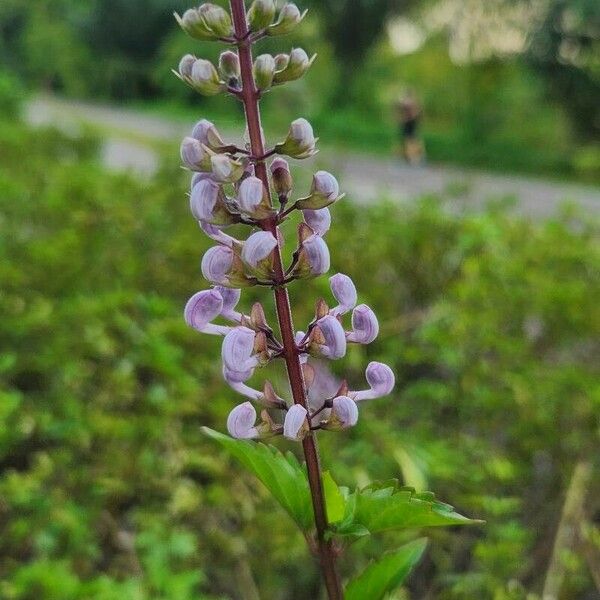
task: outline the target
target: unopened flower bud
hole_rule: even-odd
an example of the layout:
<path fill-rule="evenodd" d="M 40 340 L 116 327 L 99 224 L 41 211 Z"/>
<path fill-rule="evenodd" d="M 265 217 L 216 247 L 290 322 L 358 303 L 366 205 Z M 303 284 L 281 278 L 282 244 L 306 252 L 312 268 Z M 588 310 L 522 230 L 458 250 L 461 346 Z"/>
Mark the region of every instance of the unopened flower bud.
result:
<path fill-rule="evenodd" d="M 204 290 L 193 295 L 188 301 L 184 310 L 184 318 L 187 325 L 202 332 L 211 321 L 220 315 L 223 305 L 223 299 L 217 290 Z"/>
<path fill-rule="evenodd" d="M 310 157 L 316 153 L 315 146 L 317 140 L 315 139 L 312 127 L 308 121 L 302 117 L 292 122 L 286 140 L 282 143 L 276 145 L 275 150 L 280 154 L 284 154 L 294 158 L 300 159 Z"/>
<path fill-rule="evenodd" d="M 276 65 L 276 71 L 273 80 L 274 84 L 281 84 L 290 81 L 296 80 L 303 76 L 310 67 L 316 58 L 314 54 L 310 59 L 304 50 L 300 48 L 293 49 L 285 66 L 283 69 L 277 69 L 277 62 Z M 283 64 L 282 59 L 279 64 Z"/>
<path fill-rule="evenodd" d="M 187 34 L 196 39 L 203 40 L 207 40 L 216 39 L 217 37 L 208 27 L 197 9 L 187 9 L 181 17 L 176 13 L 174 13 L 175 18 L 180 26 Z"/>
<path fill-rule="evenodd" d="M 178 68 L 178 71 L 182 79 L 183 78 L 190 78 L 191 76 L 193 64 L 198 60 L 192 54 L 188 54 L 181 58 Z"/>
<path fill-rule="evenodd" d="M 234 183 L 240 179 L 244 171 L 244 165 L 238 160 L 234 159 L 230 156 L 225 154 L 216 154 L 211 156 L 211 168 L 213 175 L 218 182 L 225 183 Z"/>
<path fill-rule="evenodd" d="M 186 137 L 182 142 L 180 150 L 181 158 L 185 166 L 192 170 L 201 171 L 210 171 L 212 167 L 211 156 L 210 152 L 196 139 L 192 137 Z"/>
<path fill-rule="evenodd" d="M 275 191 L 279 197 L 287 197 L 291 192 L 293 183 L 288 162 L 284 159 L 280 157 L 276 157 L 272 162 L 270 168 L 272 176 L 272 183 Z"/>
<path fill-rule="evenodd" d="M 197 91 L 204 95 L 210 96 L 218 94 L 223 88 L 217 71 L 214 66 L 210 61 L 202 59 L 197 59 L 192 66 L 191 75 L 183 79 Z"/>
<path fill-rule="evenodd" d="M 280 11 L 277 22 L 268 27 L 266 31 L 268 35 L 283 35 L 289 33 L 299 24 L 306 14 L 307 10 L 301 13 L 296 5 L 292 3 L 286 3 Z"/>
<path fill-rule="evenodd" d="M 334 316 L 342 315 L 350 311 L 356 306 L 357 298 L 357 293 L 356 288 L 349 276 L 339 273 L 330 278 L 330 287 L 333 295 L 338 302 L 338 306 L 334 307 L 329 313 Z"/>
<path fill-rule="evenodd" d="M 205 3 L 198 8 L 198 12 L 209 31 L 216 37 L 226 37 L 232 35 L 232 22 L 230 14 L 226 10 L 219 6 L 211 3 Z"/>
<path fill-rule="evenodd" d="M 364 304 L 362 304 L 353 309 L 352 316 L 352 331 L 347 334 L 347 341 L 363 344 L 368 344 L 375 340 L 379 332 L 379 326 L 377 318 L 371 308 Z"/>
<path fill-rule="evenodd" d="M 346 336 L 343 328 L 337 318 L 328 315 L 324 317 L 317 322 L 318 333 L 321 333 L 324 344 L 317 344 L 317 353 L 327 358 L 335 360 L 344 356 L 346 352 Z"/>
<path fill-rule="evenodd" d="M 259 437 L 259 432 L 255 425 L 257 417 L 256 411 L 250 402 L 246 402 L 235 407 L 230 413 L 227 420 L 227 428 L 230 435 L 235 438 L 240 439 L 253 439 Z"/>
<path fill-rule="evenodd" d="M 290 56 L 284 53 L 280 53 L 274 57 L 275 61 L 275 68 L 276 72 L 282 71 L 287 68 L 290 60 Z"/>
<path fill-rule="evenodd" d="M 370 390 L 365 390 L 353 392 L 349 392 L 349 396 L 353 398 L 355 402 L 363 400 L 378 398 L 389 394 L 393 390 L 395 383 L 395 377 L 391 368 L 383 363 L 373 361 L 368 364 L 365 373 L 366 379 L 370 386 Z"/>
<path fill-rule="evenodd" d="M 334 398 L 331 413 L 324 427 L 331 430 L 339 430 L 348 428 L 356 425 L 358 418 L 358 408 L 355 402 L 350 398 L 346 396 L 339 396 Z"/>
<path fill-rule="evenodd" d="M 254 0 L 248 11 L 248 23 L 251 31 L 259 31 L 271 25 L 275 15 L 276 9 L 274 0 Z"/>
<path fill-rule="evenodd" d="M 287 438 L 294 441 L 301 441 L 309 431 L 309 425 L 307 419 L 307 410 L 302 406 L 298 404 L 295 404 L 290 407 L 285 416 L 283 434 Z"/>
<path fill-rule="evenodd" d="M 262 54 L 255 59 L 253 71 L 256 85 L 259 90 L 267 90 L 271 88 L 275 71 L 275 62 L 273 56 L 269 54 Z"/>
<path fill-rule="evenodd" d="M 271 232 L 265 231 L 260 231 L 252 234 L 246 241 L 243 246 L 241 256 L 242 260 L 249 268 L 253 275 L 262 279 L 270 279 L 272 276 L 272 255 L 273 251 L 277 245 L 277 241 Z"/>
<path fill-rule="evenodd" d="M 237 196 L 237 201 L 240 211 L 256 219 L 260 220 L 269 217 L 272 213 L 272 209 L 269 203 L 266 191 L 261 180 L 254 176 L 249 176 L 240 183 Z"/>
<path fill-rule="evenodd" d="M 244 273 L 243 264 L 232 248 L 225 246 L 216 246 L 207 250 L 202 259 L 201 264 L 201 270 L 204 277 L 213 284 L 236 288 L 250 286 L 256 283 L 252 280 L 247 278 Z"/>
<path fill-rule="evenodd" d="M 213 123 L 205 119 L 201 119 L 193 128 L 191 136 L 196 139 L 202 144 L 206 146 L 215 152 L 221 152 L 228 148 L 227 147 L 219 132 Z"/>
<path fill-rule="evenodd" d="M 241 76 L 241 72 L 239 58 L 237 53 L 229 50 L 228 50 L 221 53 L 219 59 L 219 71 L 223 80 L 227 82 L 231 87 L 238 88 Z"/>
<path fill-rule="evenodd" d="M 339 194 L 339 185 L 336 178 L 328 172 L 324 171 L 318 171 L 313 177 L 310 195 L 307 197 L 299 199 L 296 203 L 296 207 L 300 209 L 311 209 L 316 210 L 324 208 L 342 197 Z"/>
<path fill-rule="evenodd" d="M 232 329 L 225 337 L 223 341 L 221 354 L 223 363 L 229 370 L 240 372 L 246 371 L 257 366 L 259 362 L 258 358 L 254 354 L 255 332 L 247 327 L 240 326 Z"/>
<path fill-rule="evenodd" d="M 211 179 L 206 178 L 199 181 L 194 187 L 190 196 L 190 208 L 193 215 L 198 221 L 203 221 L 215 225 L 226 225 L 236 223 L 236 217 L 229 212 L 224 201 L 224 194 L 220 185 Z"/>
<path fill-rule="evenodd" d="M 294 277 L 299 278 L 304 278 L 315 277 L 325 273 L 330 269 L 330 256 L 328 247 L 324 240 L 318 235 L 311 235 L 302 242 L 297 263 L 293 273 Z"/>
<path fill-rule="evenodd" d="M 331 225 L 331 215 L 328 208 L 322 208 L 324 209 L 314 210 L 307 209 L 303 211 L 304 221 L 312 230 L 316 234 L 321 237 L 327 233 Z"/>

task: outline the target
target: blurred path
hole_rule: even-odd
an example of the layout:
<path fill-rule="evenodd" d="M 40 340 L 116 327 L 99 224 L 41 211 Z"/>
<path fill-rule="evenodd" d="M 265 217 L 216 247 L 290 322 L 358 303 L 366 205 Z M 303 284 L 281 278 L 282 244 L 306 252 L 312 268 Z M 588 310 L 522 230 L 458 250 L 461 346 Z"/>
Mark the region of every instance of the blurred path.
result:
<path fill-rule="evenodd" d="M 469 204 L 480 206 L 488 201 L 513 198 L 519 201 L 519 210 L 526 215 L 540 217 L 552 214 L 563 202 L 572 202 L 591 212 L 600 213 L 600 188 L 570 183 L 537 179 L 528 177 L 496 174 L 444 166 L 409 167 L 392 158 L 346 152 L 342 155 L 325 149 L 317 157 L 316 162 L 333 170 L 339 177 L 348 196 L 359 202 L 366 202 L 383 197 L 403 201 L 429 194 L 440 194 L 459 205 Z M 131 170 L 142 175 L 152 174 L 159 165 L 159 155 L 152 143 L 160 142 L 177 143 L 189 130 L 191 124 L 147 114 L 131 109 L 99 105 L 44 96 L 39 96 L 28 103 L 26 111 L 26 119 L 33 125 L 52 124 L 71 131 L 87 124 L 101 129 L 106 136 L 102 152 L 103 161 L 109 168 Z"/>

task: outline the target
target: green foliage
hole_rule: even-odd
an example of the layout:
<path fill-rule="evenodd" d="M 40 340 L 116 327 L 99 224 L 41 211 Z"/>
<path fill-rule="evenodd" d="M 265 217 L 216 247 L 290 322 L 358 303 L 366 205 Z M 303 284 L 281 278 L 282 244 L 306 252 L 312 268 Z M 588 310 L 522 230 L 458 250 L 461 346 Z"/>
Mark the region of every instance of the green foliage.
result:
<path fill-rule="evenodd" d="M 149 600 L 239 597 L 254 584 L 263 600 L 319 597 L 318 571 L 306 557 L 305 542 L 261 483 L 225 458 L 199 429 L 204 425 L 223 432 L 228 411 L 240 399 L 224 385 L 217 360 L 219 342 L 187 328 L 180 317 L 187 297 L 204 286 L 194 260 L 209 246 L 190 217 L 185 195 L 188 183 L 174 159 L 156 177 L 137 180 L 103 171 L 93 159 L 96 139 L 74 139 L 51 130 L 28 130 L 15 121 L 0 121 L 0 495 L 0 597 L 8 599 Z M 405 205 L 388 202 L 357 206 L 348 198 L 332 209 L 335 225 L 327 235 L 335 271 L 345 272 L 355 280 L 362 301 L 377 307 L 381 327 L 378 342 L 369 348 L 355 347 L 333 367 L 355 390 L 364 387 L 364 364 L 371 359 L 390 363 L 397 374 L 397 389 L 390 397 L 364 404 L 356 430 L 319 437 L 325 464 L 341 486 L 328 495 L 332 507 L 371 481 L 402 477 L 398 447 L 410 454 L 423 482 L 471 516 L 487 520 L 485 527 L 430 528 L 431 549 L 406 586 L 413 596 L 444 600 L 499 599 L 522 600 L 542 587 L 550 546 L 572 469 L 581 455 L 596 456 L 600 395 L 598 365 L 600 230 L 592 217 L 567 210 L 547 222 L 529 222 L 497 204 L 476 213 L 445 198 L 427 198 Z M 412 530 L 391 530 L 358 539 L 342 561 L 343 577 L 349 579 L 385 546 L 396 549 L 411 540 Z M 296 324 L 309 321 L 316 295 L 331 300 L 326 278 L 291 288 Z M 572 599 L 593 594 L 594 586 L 583 561 L 571 560 L 564 589 Z M 597 476 L 588 492 L 591 511 L 599 495 Z M 274 386 L 283 388 L 283 373 L 272 372 Z M 248 303 L 265 296 L 262 290 L 248 297 Z M 285 230 L 287 240 L 294 238 L 293 225 Z M 360 530 L 340 541 L 358 538 Z"/>
<path fill-rule="evenodd" d="M 288 452 L 285 456 L 275 448 L 264 444 L 241 440 L 237 440 L 205 427 L 203 432 L 217 442 L 263 483 L 278 502 L 302 530 L 307 531 L 312 527 L 313 520 L 310 494 L 306 473 L 294 455 Z"/>
<path fill-rule="evenodd" d="M 425 538 L 421 538 L 407 544 L 395 551 L 386 554 L 376 562 L 369 564 L 365 570 L 348 584 L 345 591 L 346 600 L 362 600 L 367 598 L 371 600 L 382 600 L 385 595 L 400 586 L 412 569 L 420 560 L 428 543 Z"/>

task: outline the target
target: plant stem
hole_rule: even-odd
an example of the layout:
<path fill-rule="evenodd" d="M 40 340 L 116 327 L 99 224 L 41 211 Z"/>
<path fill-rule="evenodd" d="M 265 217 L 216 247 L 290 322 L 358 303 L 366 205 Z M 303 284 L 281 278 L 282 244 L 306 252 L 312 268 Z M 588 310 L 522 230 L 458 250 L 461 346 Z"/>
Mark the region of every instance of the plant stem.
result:
<path fill-rule="evenodd" d="M 313 433 L 309 433 L 302 442 L 314 512 L 319 558 L 321 568 L 328 594 L 329 600 L 343 600 L 343 593 L 335 562 L 336 556 L 332 541 L 325 538 L 328 527 L 328 523 L 316 440 Z M 230 0 L 241 70 L 242 86 L 241 98 L 244 106 L 252 154 L 258 157 L 265 157 L 265 152 L 259 105 L 259 94 L 255 84 L 252 69 L 252 59 L 251 42 L 248 33 L 244 0 Z M 294 330 L 288 292 L 284 286 L 285 276 L 280 245 L 275 248 L 273 265 L 276 285 L 274 292 L 278 319 L 283 345 L 283 352 L 294 403 L 302 405 L 308 412 L 308 407 L 302 370 L 294 337 Z M 264 160 L 258 160 L 255 166 L 256 176 L 261 179 L 270 196 L 270 185 Z M 260 227 L 271 232 L 279 240 L 276 216 L 262 222 Z"/>

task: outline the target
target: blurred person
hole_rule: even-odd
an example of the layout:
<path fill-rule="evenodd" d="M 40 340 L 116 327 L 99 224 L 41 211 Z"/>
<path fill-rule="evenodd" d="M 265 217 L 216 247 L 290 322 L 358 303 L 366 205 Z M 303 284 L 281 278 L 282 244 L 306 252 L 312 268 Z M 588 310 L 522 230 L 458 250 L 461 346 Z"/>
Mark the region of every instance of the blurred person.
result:
<path fill-rule="evenodd" d="M 415 95 L 412 91 L 408 91 L 397 101 L 395 107 L 396 119 L 398 123 L 401 137 L 401 148 L 402 154 L 407 162 L 412 165 L 417 165 L 423 163 L 425 157 L 424 146 L 418 135 L 418 128 L 422 115 L 422 109 Z"/>

